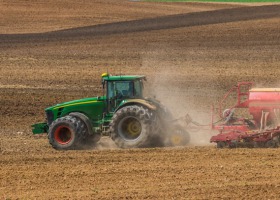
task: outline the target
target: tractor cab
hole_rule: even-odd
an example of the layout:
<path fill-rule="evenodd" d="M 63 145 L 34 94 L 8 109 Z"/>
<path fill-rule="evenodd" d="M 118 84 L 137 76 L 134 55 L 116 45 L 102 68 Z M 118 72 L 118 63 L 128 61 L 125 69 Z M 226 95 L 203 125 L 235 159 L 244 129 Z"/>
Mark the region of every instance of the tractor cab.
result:
<path fill-rule="evenodd" d="M 105 73 L 103 74 L 102 75 L 102 82 L 104 90 L 106 95 L 107 107 L 109 113 L 114 112 L 117 107 L 125 100 L 132 99 L 143 99 L 143 80 L 146 80 L 145 76 L 121 76 L 123 75 L 115 76 L 110 76 L 109 74 Z"/>

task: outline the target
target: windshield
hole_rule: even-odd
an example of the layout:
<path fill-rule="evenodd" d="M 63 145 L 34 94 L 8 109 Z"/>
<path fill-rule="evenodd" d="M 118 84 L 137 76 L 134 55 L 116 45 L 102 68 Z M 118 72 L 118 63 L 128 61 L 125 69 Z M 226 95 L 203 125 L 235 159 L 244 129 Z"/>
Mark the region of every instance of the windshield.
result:
<path fill-rule="evenodd" d="M 108 81 L 108 94 L 107 94 L 109 99 L 114 98 L 141 98 L 142 96 L 142 82 L 141 80 L 138 80 L 134 81 Z"/>

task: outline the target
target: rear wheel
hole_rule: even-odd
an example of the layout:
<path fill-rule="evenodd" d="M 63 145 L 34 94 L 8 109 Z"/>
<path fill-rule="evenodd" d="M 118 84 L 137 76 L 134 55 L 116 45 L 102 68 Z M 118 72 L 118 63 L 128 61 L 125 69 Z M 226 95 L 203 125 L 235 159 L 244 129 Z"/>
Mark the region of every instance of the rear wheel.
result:
<path fill-rule="evenodd" d="M 222 141 L 218 141 L 217 144 L 217 148 L 226 148 L 228 146 L 226 142 Z"/>
<path fill-rule="evenodd" d="M 48 136 L 49 142 L 52 146 L 54 148 L 58 150 L 62 150 L 77 149 L 81 148 L 82 143 L 81 142 L 87 135 L 87 129 L 83 121 L 80 119 L 76 117 L 70 116 L 66 116 L 57 119 L 51 124 L 49 129 Z"/>
<path fill-rule="evenodd" d="M 147 146 L 149 141 L 149 137 L 151 133 L 152 127 L 150 119 L 153 113 L 149 110 L 141 106 L 135 105 L 133 106 L 127 106 L 122 108 L 115 113 L 113 117 L 111 122 L 110 127 L 111 136 L 114 141 L 116 145 L 122 148 L 127 148 L 142 147 Z"/>
<path fill-rule="evenodd" d="M 169 141 L 171 146 L 186 146 L 190 141 L 190 134 L 179 125 L 175 125 L 177 126 L 173 126 L 169 133 Z"/>
<path fill-rule="evenodd" d="M 256 148 L 264 148 L 265 146 L 265 142 L 258 142 L 254 141 L 253 143 L 253 147 Z"/>
<path fill-rule="evenodd" d="M 274 148 L 278 147 L 278 142 L 272 139 L 265 142 L 265 147 L 268 148 Z"/>

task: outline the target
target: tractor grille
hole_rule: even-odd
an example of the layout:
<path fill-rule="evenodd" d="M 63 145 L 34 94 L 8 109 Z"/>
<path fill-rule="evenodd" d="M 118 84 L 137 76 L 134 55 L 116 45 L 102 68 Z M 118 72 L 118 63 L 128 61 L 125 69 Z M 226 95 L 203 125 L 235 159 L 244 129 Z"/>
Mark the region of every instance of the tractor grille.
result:
<path fill-rule="evenodd" d="M 54 115 L 52 111 L 48 110 L 46 112 L 47 122 L 49 126 L 53 121 L 54 119 Z"/>
<path fill-rule="evenodd" d="M 62 112 L 64 108 L 63 107 L 58 109 L 57 118 L 61 117 Z"/>

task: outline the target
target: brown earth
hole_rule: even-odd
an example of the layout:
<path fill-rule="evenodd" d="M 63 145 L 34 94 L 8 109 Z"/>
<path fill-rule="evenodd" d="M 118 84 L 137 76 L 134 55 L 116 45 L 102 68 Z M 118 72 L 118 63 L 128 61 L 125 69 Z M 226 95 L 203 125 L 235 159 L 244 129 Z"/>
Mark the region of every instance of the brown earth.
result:
<path fill-rule="evenodd" d="M 218 150 L 208 142 L 211 133 L 199 134 L 192 131 L 192 145 L 184 148 L 136 149 L 122 150 L 116 148 L 109 138 L 104 138 L 96 149 L 89 151 L 56 151 L 51 148 L 45 135 L 34 137 L 31 133 L 30 125 L 44 120 L 44 108 L 60 102 L 86 97 L 101 95 L 100 74 L 107 71 L 113 74 L 147 74 L 150 92 L 171 108 L 176 117 L 189 113 L 195 120 L 205 123 L 209 121 L 210 105 L 214 103 L 233 85 L 239 81 L 254 81 L 258 86 L 279 87 L 280 45 L 280 5 L 192 3 L 155 3 L 126 1 L 122 0 L 82 1 L 78 3 L 72 0 L 56 1 L 13 0 L 0 2 L 0 170 L 0 199 L 212 199 L 219 198 L 230 199 L 280 199 L 279 164 L 279 149 L 234 149 Z"/>

